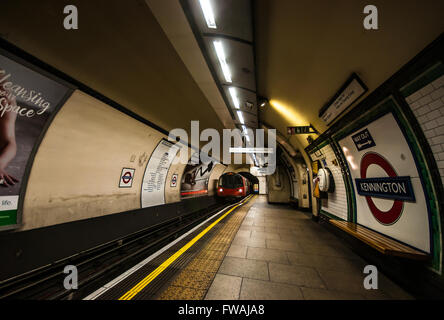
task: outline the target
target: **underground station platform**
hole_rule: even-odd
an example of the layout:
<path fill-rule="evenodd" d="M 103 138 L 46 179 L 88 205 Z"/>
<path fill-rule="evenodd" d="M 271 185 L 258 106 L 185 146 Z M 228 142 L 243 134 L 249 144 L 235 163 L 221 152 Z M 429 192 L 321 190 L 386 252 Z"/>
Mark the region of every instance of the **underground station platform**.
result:
<path fill-rule="evenodd" d="M 366 262 L 352 251 L 341 239 L 314 223 L 307 213 L 297 211 L 286 205 L 269 205 L 265 196 L 251 195 L 238 203 L 228 207 L 195 230 L 184 235 L 170 245 L 84 298 L 86 300 L 137 300 L 141 299 L 174 300 L 305 300 L 348 299 L 412 299 L 414 298 L 385 276 L 379 276 L 380 286 L 377 292 L 368 291 L 362 285 L 364 278 L 363 272 Z"/>

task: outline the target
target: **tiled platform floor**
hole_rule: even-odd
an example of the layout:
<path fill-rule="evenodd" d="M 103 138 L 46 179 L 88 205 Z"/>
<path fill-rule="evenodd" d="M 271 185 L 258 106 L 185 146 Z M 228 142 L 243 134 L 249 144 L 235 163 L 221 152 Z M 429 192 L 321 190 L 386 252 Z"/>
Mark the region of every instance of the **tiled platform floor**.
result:
<path fill-rule="evenodd" d="M 367 263 L 345 246 L 341 240 L 310 219 L 308 215 L 283 205 L 268 205 L 265 196 L 258 196 L 243 222 L 205 298 L 210 300 L 221 299 L 262 300 L 313 299 L 412 299 L 412 297 L 380 273 L 378 290 L 366 290 L 363 286 L 364 277 L 363 270 Z"/>

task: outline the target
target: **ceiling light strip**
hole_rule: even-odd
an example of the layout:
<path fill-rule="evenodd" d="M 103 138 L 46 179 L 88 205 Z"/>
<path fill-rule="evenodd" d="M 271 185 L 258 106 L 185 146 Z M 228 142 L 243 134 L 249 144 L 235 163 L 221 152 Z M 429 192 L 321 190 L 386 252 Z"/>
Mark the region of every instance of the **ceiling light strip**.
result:
<path fill-rule="evenodd" d="M 229 90 L 233 103 L 236 109 L 239 109 L 240 107 L 240 103 L 238 98 L 237 95 L 236 89 L 234 87 L 230 87 Z"/>
<path fill-rule="evenodd" d="M 211 4 L 210 0 L 199 0 L 208 28 L 215 29 L 217 29 L 213 10 Z"/>
<path fill-rule="evenodd" d="M 232 83 L 231 73 L 230 69 L 226 61 L 226 56 L 221 41 L 215 41 L 213 42 L 215 49 L 216 53 L 224 75 L 226 82 Z"/>

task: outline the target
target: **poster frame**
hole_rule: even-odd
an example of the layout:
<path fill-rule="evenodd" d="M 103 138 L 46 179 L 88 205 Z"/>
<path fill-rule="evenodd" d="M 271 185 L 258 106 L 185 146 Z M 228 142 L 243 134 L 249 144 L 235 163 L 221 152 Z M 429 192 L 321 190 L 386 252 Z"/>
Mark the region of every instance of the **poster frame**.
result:
<path fill-rule="evenodd" d="M 0 55 L 2 55 L 18 64 L 30 69 L 30 70 L 50 79 L 67 88 L 66 93 L 60 101 L 55 105 L 53 110 L 46 121 L 44 126 L 43 126 L 39 135 L 36 140 L 27 160 L 20 187 L 18 194 L 18 201 L 16 223 L 14 224 L 4 226 L 0 226 L 0 232 L 3 231 L 18 229 L 23 226 L 23 212 L 25 196 L 30 175 L 35 158 L 39 148 L 50 126 L 60 110 L 77 88 L 73 85 L 40 68 L 36 65 L 12 53 L 3 47 L 0 42 Z"/>

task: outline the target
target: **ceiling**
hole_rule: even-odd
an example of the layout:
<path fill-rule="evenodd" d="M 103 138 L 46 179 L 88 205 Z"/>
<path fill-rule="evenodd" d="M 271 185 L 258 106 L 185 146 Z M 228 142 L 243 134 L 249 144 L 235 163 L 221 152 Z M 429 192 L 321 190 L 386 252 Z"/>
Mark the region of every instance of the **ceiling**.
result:
<path fill-rule="evenodd" d="M 189 22 L 194 28 L 196 38 L 200 43 L 206 62 L 213 71 L 214 80 L 219 85 L 236 126 L 241 130 L 243 124 L 248 128 L 258 128 L 257 110 L 256 85 L 253 27 L 253 12 L 250 0 L 206 0 L 214 17 L 215 25 L 209 26 L 205 18 L 205 12 L 199 0 L 180 0 Z M 215 43 L 219 43 L 226 59 L 227 67 L 231 76 L 228 81 L 221 65 L 218 53 L 215 47 Z"/>
<path fill-rule="evenodd" d="M 200 120 L 200 128 L 214 128 L 220 130 L 240 125 L 228 89 L 230 85 L 224 82 L 212 44 L 216 33 L 222 36 L 227 48 L 227 61 L 233 65 L 233 84 L 236 88 L 250 128 L 257 128 L 264 124 L 279 131 L 283 140 L 299 151 L 307 145 L 307 135 L 286 136 L 286 126 L 313 124 L 322 133 L 327 127 L 318 116 L 319 111 L 346 81 L 352 73 L 356 72 L 372 92 L 444 31 L 444 0 L 417 1 L 409 0 L 373 0 L 379 11 L 379 31 L 368 31 L 363 28 L 363 9 L 368 1 L 356 0 L 214 0 L 219 27 L 217 31 L 206 28 L 197 0 L 95 0 L 73 0 L 69 2 L 79 8 L 79 30 L 67 31 L 62 28 L 61 15 L 65 2 L 50 0 L 32 1 L 22 0 L 3 0 L 0 15 L 0 36 L 165 129 L 182 128 L 189 130 L 191 120 Z M 182 7 L 183 2 L 188 4 L 202 42 L 196 41 L 196 30 L 192 30 Z M 257 110 L 256 93 L 270 100 L 269 106 Z M 254 102 L 251 110 L 244 109 L 246 101 Z"/>
<path fill-rule="evenodd" d="M 121 1 L 117 0 L 73 0 L 68 3 L 76 5 L 79 11 L 79 30 L 68 31 L 63 28 L 63 10 L 66 1 L 48 0 L 33 1 L 25 0 L 2 0 L 0 14 L 0 36 L 24 50 L 81 82 L 168 131 L 174 128 L 183 128 L 189 131 L 191 120 L 200 120 L 200 129 L 211 128 L 221 131 L 227 124 L 223 124 L 155 18 L 144 0 Z"/>
<path fill-rule="evenodd" d="M 353 72 L 357 73 L 369 88 L 367 95 L 379 86 L 436 38 L 444 31 L 444 1 L 440 0 L 417 1 L 409 0 L 375 0 L 370 3 L 377 6 L 379 14 L 379 30 L 369 32 L 363 28 L 363 8 L 370 2 L 359 0 L 337 0 L 333 1 L 317 0 L 256 0 L 255 5 L 255 21 L 258 94 L 268 98 L 271 105 L 261 110 L 259 120 L 285 134 L 287 126 L 304 125 L 313 124 L 316 129 L 323 133 L 327 127 L 318 116 L 319 111 L 336 93 Z M 302 148 L 308 145 L 307 135 L 291 136 L 290 141 L 295 147 Z"/>

